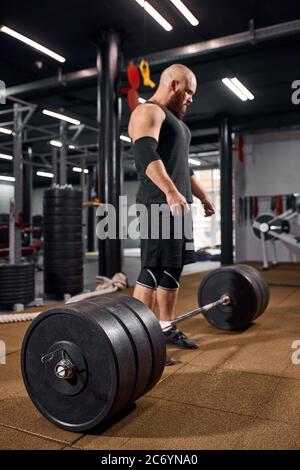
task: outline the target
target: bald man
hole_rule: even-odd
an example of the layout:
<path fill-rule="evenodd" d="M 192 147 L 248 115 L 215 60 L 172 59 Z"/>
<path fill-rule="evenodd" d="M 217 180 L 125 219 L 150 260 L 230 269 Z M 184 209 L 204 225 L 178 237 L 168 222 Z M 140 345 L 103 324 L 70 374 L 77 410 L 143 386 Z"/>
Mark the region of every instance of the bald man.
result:
<path fill-rule="evenodd" d="M 140 183 L 137 195 L 137 203 L 145 205 L 147 209 L 147 219 L 140 219 L 141 229 L 145 226 L 158 228 L 159 235 L 151 238 L 150 227 L 146 237 L 141 239 L 141 250 L 142 268 L 135 287 L 133 295 L 153 309 L 157 300 L 161 321 L 169 321 L 174 318 L 181 273 L 184 265 L 195 261 L 190 206 L 194 195 L 201 200 L 206 216 L 212 216 L 215 211 L 214 203 L 208 197 L 189 165 L 188 159 L 191 134 L 183 119 L 193 100 L 197 85 L 196 77 L 188 67 L 180 64 L 174 64 L 163 71 L 157 90 L 150 100 L 136 108 L 131 115 L 128 131 L 132 141 L 137 173 Z M 175 326 L 166 335 L 166 342 L 179 347 L 194 349 L 198 347 L 197 343 L 189 338 Z M 168 220 L 170 233 L 166 239 L 163 235 L 164 225 Z M 167 354 L 166 365 L 174 364 L 174 359 Z M 179 239 L 176 230 L 179 226 L 184 227 Z M 160 207 L 160 211 L 152 212 L 155 205 Z"/>

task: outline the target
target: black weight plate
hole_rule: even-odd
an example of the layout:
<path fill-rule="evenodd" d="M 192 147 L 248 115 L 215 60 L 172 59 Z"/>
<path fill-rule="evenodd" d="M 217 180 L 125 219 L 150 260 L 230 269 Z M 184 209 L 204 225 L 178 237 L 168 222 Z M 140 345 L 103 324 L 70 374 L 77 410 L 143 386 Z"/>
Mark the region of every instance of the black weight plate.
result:
<path fill-rule="evenodd" d="M 0 302 L 3 303 L 10 303 L 10 299 L 12 303 L 25 303 L 25 299 L 27 304 L 28 303 L 34 299 L 35 293 L 35 286 L 33 281 L 30 285 L 15 285 L 14 288 L 11 287 L 4 291 L 0 291 Z"/>
<path fill-rule="evenodd" d="M 60 225 L 64 226 L 66 225 L 70 226 L 77 225 L 81 225 L 82 223 L 82 218 L 81 214 L 75 216 L 71 215 L 67 215 L 55 216 L 45 215 L 44 222 L 44 227 L 47 228 L 50 224 L 50 226 L 55 225 Z"/>
<path fill-rule="evenodd" d="M 60 298 L 65 294 L 69 294 L 72 296 L 82 293 L 83 289 L 83 283 L 79 283 L 74 285 L 63 286 L 55 284 L 44 284 L 44 290 L 46 294 L 49 294 L 55 296 L 56 298 L 60 297 Z"/>
<path fill-rule="evenodd" d="M 30 326 L 23 341 L 21 356 L 21 365 L 24 383 L 31 399 L 40 412 L 52 422 L 66 430 L 81 432 L 94 428 L 125 405 L 132 393 L 135 377 L 134 356 L 131 343 L 126 333 L 118 321 L 108 312 L 104 309 L 97 309 L 93 306 L 84 303 L 52 309 L 36 318 Z M 78 348 L 86 364 L 88 375 L 85 385 L 77 395 L 66 395 L 49 386 L 49 376 L 45 377 L 45 367 L 40 360 L 54 344 L 62 340 L 67 341 Z"/>
<path fill-rule="evenodd" d="M 94 297 L 86 301 L 99 307 L 104 307 L 121 323 L 133 345 L 134 355 L 135 353 L 136 373 L 135 385 L 130 401 L 133 402 L 144 394 L 148 386 L 152 370 L 152 350 L 149 338 L 143 326 L 137 317 L 124 303 L 120 302 L 118 296 L 112 297 L 114 296 L 99 295 L 99 297 Z"/>
<path fill-rule="evenodd" d="M 82 259 L 78 258 L 77 259 L 75 258 L 67 257 L 63 259 L 58 258 L 54 258 L 51 260 L 45 260 L 44 264 L 45 266 L 45 270 L 56 270 L 57 272 L 70 271 L 75 269 L 83 271 L 83 263 Z M 75 266 L 71 266 L 75 260 L 79 262 L 74 264 L 76 265 Z M 53 259 L 53 264 L 52 262 Z"/>
<path fill-rule="evenodd" d="M 0 276 L 3 275 L 5 276 L 6 274 L 13 273 L 18 273 L 22 272 L 27 273 L 33 271 L 34 271 L 34 264 L 32 263 L 24 263 L 20 264 L 0 264 Z"/>
<path fill-rule="evenodd" d="M 51 246 L 52 247 L 47 246 L 44 249 L 44 256 L 45 258 L 49 258 L 68 259 L 75 259 L 82 258 L 83 248 L 84 247 L 75 247 L 74 249 L 67 247 L 69 248 L 61 248 L 58 244 L 57 247 Z"/>
<path fill-rule="evenodd" d="M 21 292 L 23 293 L 29 291 L 34 290 L 34 282 L 30 282 L 26 283 L 16 283 L 13 287 L 13 285 L 0 286 L 0 295 L 1 297 L 7 294 L 19 293 Z"/>
<path fill-rule="evenodd" d="M 46 256 L 44 256 L 44 265 L 45 269 L 49 268 L 62 269 L 82 268 L 83 266 L 83 261 L 82 256 L 76 255 L 78 256 L 74 256 L 74 254 L 70 253 L 64 253 L 63 255 L 59 255 L 59 253 L 56 257 L 53 253 L 52 255 L 46 253 Z"/>
<path fill-rule="evenodd" d="M 82 241 L 70 241 L 62 239 L 61 241 L 45 241 L 44 248 L 46 250 L 53 251 L 57 249 L 64 250 L 69 250 L 73 249 L 73 250 L 78 252 L 82 251 L 83 247 L 83 245 Z"/>
<path fill-rule="evenodd" d="M 166 343 L 164 334 L 162 332 L 159 322 L 152 311 L 143 303 L 133 297 L 125 296 L 119 296 L 120 302 L 127 306 L 137 317 L 143 326 L 148 336 L 152 349 L 152 364 L 153 364 L 151 376 L 145 393 L 152 389 L 159 380 L 163 372 L 165 366 L 166 350 Z"/>
<path fill-rule="evenodd" d="M 250 279 L 249 280 L 253 285 L 257 294 L 257 310 L 255 314 L 254 319 L 255 319 L 261 314 L 263 303 L 264 302 L 263 295 L 264 295 L 262 287 L 254 273 L 252 268 L 248 269 L 249 267 L 246 265 L 238 264 L 240 265 L 236 265 L 239 270 L 246 276 Z"/>
<path fill-rule="evenodd" d="M 0 279 L 0 288 L 5 285 L 12 285 L 12 286 L 17 284 L 20 283 L 34 282 L 34 272 L 30 272 L 28 273 L 18 273 L 14 275 L 10 274 L 6 276 L 1 276 Z"/>
<path fill-rule="evenodd" d="M 265 223 L 269 224 L 269 223 L 273 218 L 274 220 L 274 216 L 270 214 L 260 214 L 254 221 L 260 223 L 258 224 Z M 260 239 L 261 239 L 261 233 L 259 229 L 255 227 L 253 227 L 253 231 L 256 237 Z M 273 236 L 267 233 L 265 233 L 265 240 L 269 240 L 273 239 Z"/>
<path fill-rule="evenodd" d="M 260 281 L 263 287 L 264 293 L 264 303 L 262 309 L 262 313 L 265 311 L 268 306 L 270 299 L 270 293 L 269 286 L 263 277 L 262 277 L 259 272 L 260 277 Z"/>
<path fill-rule="evenodd" d="M 241 265 L 249 271 L 257 281 L 260 287 L 260 288 L 262 295 L 262 303 L 261 308 L 256 318 L 260 316 L 266 309 L 268 305 L 269 301 L 269 287 L 262 275 L 254 268 L 250 266 L 246 265 Z"/>
<path fill-rule="evenodd" d="M 64 277 L 68 278 L 71 276 L 82 276 L 83 274 L 83 267 L 71 268 L 67 268 L 63 266 L 59 268 L 47 267 L 45 270 L 45 274 L 49 277 L 54 276 L 52 277 L 57 277 L 57 281 L 58 281 L 60 277 Z"/>
<path fill-rule="evenodd" d="M 23 292 L 11 292 L 11 294 L 7 293 L 6 295 L 0 295 L 0 303 L 3 304 L 17 304 L 21 303 L 22 304 L 31 302 L 34 298 L 34 290 L 30 289 L 32 290 L 27 290 Z"/>
<path fill-rule="evenodd" d="M 62 189 L 49 189 L 44 191 L 44 199 L 61 199 L 65 200 L 70 199 L 82 199 L 82 192 L 77 190 L 71 189 L 64 189 L 60 188 Z"/>
<path fill-rule="evenodd" d="M 232 302 L 228 305 L 220 305 L 203 313 L 206 320 L 214 326 L 222 330 L 239 331 L 245 330 L 252 322 L 257 311 L 257 295 L 252 283 L 240 272 L 229 267 L 228 269 L 224 267 L 209 273 L 202 281 L 199 287 L 198 294 L 198 300 L 200 307 L 218 300 L 223 294 L 228 294 Z"/>
<path fill-rule="evenodd" d="M 75 250 L 60 248 L 56 249 L 52 247 L 51 248 L 47 247 L 44 251 L 44 260 L 61 260 L 63 265 L 63 260 L 83 260 L 83 252 L 82 248 L 80 249 L 73 249 Z"/>
<path fill-rule="evenodd" d="M 16 276 L 14 277 L 10 276 L 6 278 L 0 279 L 0 289 L 5 288 L 14 288 L 20 285 L 23 285 L 34 284 L 35 279 L 31 272 L 28 276 Z"/>
<path fill-rule="evenodd" d="M 82 274 L 74 274 L 70 273 L 70 275 L 61 275 L 61 277 L 58 273 L 55 275 L 51 274 L 46 270 L 45 269 L 44 276 L 44 282 L 48 284 L 57 284 L 63 287 L 70 285 L 77 284 L 81 283 L 83 278 Z"/>
<path fill-rule="evenodd" d="M 44 285 L 48 287 L 49 285 L 52 288 L 56 287 L 58 291 L 60 289 L 67 293 L 69 291 L 65 289 L 67 289 L 76 286 L 81 288 L 81 292 L 82 291 L 83 281 L 83 277 L 81 276 L 60 277 L 59 280 L 53 276 L 45 276 L 44 279 Z"/>
<path fill-rule="evenodd" d="M 58 260 L 60 259 L 44 259 L 44 266 L 46 270 L 49 267 L 58 268 L 61 266 L 68 267 L 72 268 L 81 267 L 83 266 L 83 262 L 82 258 L 73 259 L 69 259 L 63 260 L 65 259 Z"/>
<path fill-rule="evenodd" d="M 247 265 L 239 264 L 235 265 L 225 267 L 227 268 L 233 269 L 237 270 L 243 274 L 253 286 L 254 289 L 257 297 L 257 309 L 254 316 L 254 319 L 258 317 L 260 314 L 263 302 L 263 292 L 261 286 L 253 272 L 252 269 L 247 269 L 248 267 Z"/>
<path fill-rule="evenodd" d="M 8 289 L 5 291 L 0 291 L 0 294 L 1 298 L 5 298 L 3 297 L 8 296 L 12 297 L 14 295 L 23 295 L 30 294 L 30 296 L 33 291 L 34 293 L 34 285 L 30 284 L 32 285 L 24 286 L 16 286 L 16 288 L 14 289 Z"/>
<path fill-rule="evenodd" d="M 63 240 L 67 242 L 74 242 L 78 241 L 78 242 L 82 241 L 82 233 L 63 233 L 65 234 L 57 233 L 48 233 L 48 232 L 44 234 L 44 241 L 47 242 L 53 242 L 57 241 L 59 242 Z"/>
<path fill-rule="evenodd" d="M 64 265 L 64 261 L 80 261 L 82 265 L 83 263 L 83 258 L 82 249 L 71 250 L 69 249 L 63 249 L 63 247 L 56 250 L 52 247 L 44 252 L 44 264 L 52 264 L 52 261 L 56 263 L 57 266 L 62 266 Z"/>
<path fill-rule="evenodd" d="M 52 206 L 48 207 L 44 207 L 44 217 L 47 218 L 53 216 L 66 216 L 64 215 L 81 217 L 82 215 L 82 208 L 80 207 L 68 207 L 68 208 L 56 206 Z"/>
<path fill-rule="evenodd" d="M 25 298 L 29 297 L 33 299 L 34 297 L 34 288 L 31 287 L 31 288 L 16 290 L 18 291 L 8 291 L 5 293 L 0 293 L 0 300 L 2 303 L 6 300 L 4 299 L 11 299 L 14 301 L 19 298 Z"/>
<path fill-rule="evenodd" d="M 82 209 L 82 201 L 77 199 L 68 199 L 64 200 L 60 198 L 61 199 L 45 199 L 43 205 L 43 211 L 44 213 L 48 211 L 48 209 L 59 209 L 59 210 L 78 209 L 78 208 Z"/>
<path fill-rule="evenodd" d="M 82 225 L 72 225 L 68 224 L 70 225 L 49 225 L 45 226 L 44 231 L 45 234 L 59 233 L 60 234 L 71 233 L 75 233 L 79 234 L 82 233 Z"/>

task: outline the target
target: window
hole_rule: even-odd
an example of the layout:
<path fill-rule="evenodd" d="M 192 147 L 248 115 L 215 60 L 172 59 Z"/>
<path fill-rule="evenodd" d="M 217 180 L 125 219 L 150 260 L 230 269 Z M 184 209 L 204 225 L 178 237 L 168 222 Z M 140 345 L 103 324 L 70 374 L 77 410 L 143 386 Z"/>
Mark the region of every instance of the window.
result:
<path fill-rule="evenodd" d="M 195 205 L 193 209 L 194 235 L 195 249 L 196 251 L 202 248 L 213 247 L 221 244 L 220 217 L 221 217 L 220 210 L 220 169 L 210 169 L 208 170 L 203 170 L 195 171 L 195 174 L 199 180 L 204 189 L 212 200 L 213 200 L 216 206 L 216 212 L 214 216 L 205 218 L 203 208 L 198 199 L 194 198 Z"/>

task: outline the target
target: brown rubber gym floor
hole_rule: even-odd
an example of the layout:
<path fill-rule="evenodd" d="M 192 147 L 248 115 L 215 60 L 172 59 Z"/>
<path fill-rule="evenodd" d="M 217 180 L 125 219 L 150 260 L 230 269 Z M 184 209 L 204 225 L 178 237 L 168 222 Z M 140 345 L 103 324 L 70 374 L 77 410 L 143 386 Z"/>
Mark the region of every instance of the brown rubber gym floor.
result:
<path fill-rule="evenodd" d="M 136 407 L 107 429 L 83 435 L 64 431 L 51 424 L 35 409 L 27 395 L 21 379 L 20 366 L 20 351 L 22 339 L 29 323 L 0 324 L 0 339 L 6 341 L 7 353 L 7 364 L 0 367 L 0 449 L 82 449 L 115 450 L 161 449 L 166 450 L 191 449 L 300 449 L 300 365 L 292 364 L 292 343 L 300 338 L 300 288 L 290 287 L 270 287 L 271 298 L 268 309 L 249 330 L 242 333 L 227 333 L 213 328 L 201 317 L 194 317 L 184 323 L 184 331 L 200 342 L 200 349 L 194 351 L 171 349 L 177 363 L 166 368 L 160 382 L 146 395 L 137 401 Z M 182 277 L 177 313 L 181 313 L 197 306 L 196 291 L 204 272 Z M 268 282 L 300 284 L 300 265 L 285 264 L 263 273 Z"/>

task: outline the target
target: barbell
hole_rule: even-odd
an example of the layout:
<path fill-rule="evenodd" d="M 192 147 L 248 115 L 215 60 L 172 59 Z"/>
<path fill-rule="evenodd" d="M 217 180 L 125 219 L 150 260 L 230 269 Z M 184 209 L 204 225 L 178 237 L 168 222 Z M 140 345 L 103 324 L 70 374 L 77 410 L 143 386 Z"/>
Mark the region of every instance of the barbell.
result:
<path fill-rule="evenodd" d="M 200 284 L 198 292 L 199 308 L 186 313 L 169 322 L 159 322 L 152 311 L 144 304 L 133 297 L 125 296 L 102 295 L 45 311 L 34 320 L 28 329 L 23 340 L 21 355 L 21 366 L 24 383 L 30 398 L 39 411 L 51 422 L 64 429 L 77 432 L 87 431 L 103 423 L 152 389 L 161 377 L 165 364 L 166 344 L 163 332 L 167 331 L 175 324 L 202 313 L 209 323 L 220 329 L 235 331 L 246 329 L 267 307 L 269 299 L 268 286 L 259 272 L 253 268 L 245 265 L 226 266 L 209 273 Z"/>

